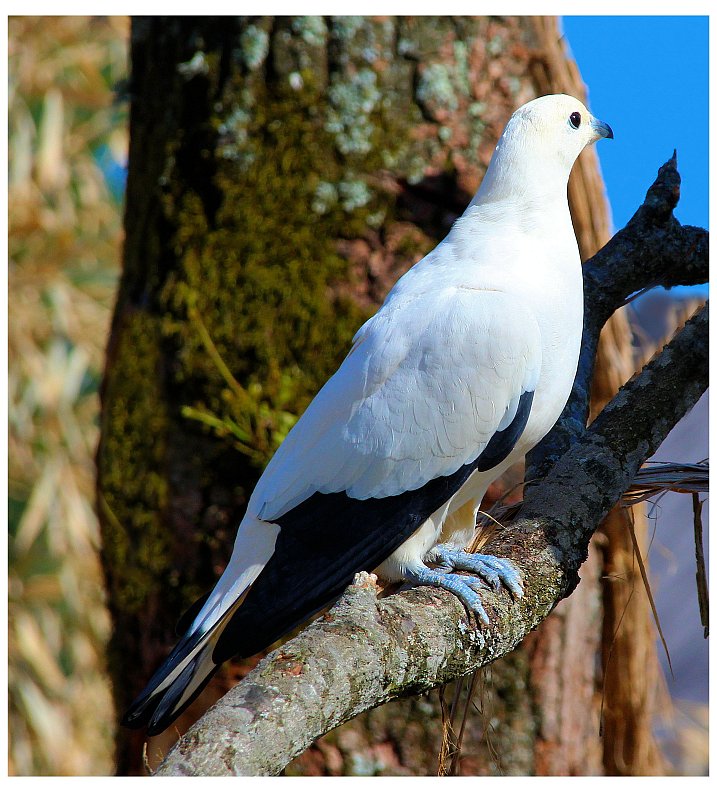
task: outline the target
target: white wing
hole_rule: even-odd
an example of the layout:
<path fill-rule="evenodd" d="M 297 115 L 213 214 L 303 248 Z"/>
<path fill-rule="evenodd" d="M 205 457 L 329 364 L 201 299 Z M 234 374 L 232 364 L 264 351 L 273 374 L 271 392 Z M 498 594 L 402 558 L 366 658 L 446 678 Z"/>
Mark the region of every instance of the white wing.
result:
<path fill-rule="evenodd" d="M 355 334 L 354 346 L 340 368 L 321 390 L 282 444 L 257 484 L 247 514 L 273 521 L 315 493 L 346 492 L 350 497 L 358 499 L 390 497 L 422 486 L 435 477 L 449 475 L 478 457 L 494 434 L 512 422 L 522 393 L 535 390 L 540 371 L 541 345 L 538 323 L 525 304 L 504 292 L 453 287 L 389 302 Z"/>

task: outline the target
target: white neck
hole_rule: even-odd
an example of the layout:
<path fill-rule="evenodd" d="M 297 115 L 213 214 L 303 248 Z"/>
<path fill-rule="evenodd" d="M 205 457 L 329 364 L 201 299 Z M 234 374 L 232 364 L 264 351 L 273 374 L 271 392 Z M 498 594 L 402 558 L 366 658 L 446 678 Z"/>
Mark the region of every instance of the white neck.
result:
<path fill-rule="evenodd" d="M 533 202 L 537 197 L 565 198 L 567 191 L 567 181 L 575 159 L 567 155 L 561 158 L 552 144 L 541 137 L 531 136 L 531 151 L 526 154 L 524 126 L 532 124 L 526 119 L 512 119 L 499 141 L 480 187 L 471 204 L 496 202 L 508 197 L 516 201 L 527 193 Z"/>

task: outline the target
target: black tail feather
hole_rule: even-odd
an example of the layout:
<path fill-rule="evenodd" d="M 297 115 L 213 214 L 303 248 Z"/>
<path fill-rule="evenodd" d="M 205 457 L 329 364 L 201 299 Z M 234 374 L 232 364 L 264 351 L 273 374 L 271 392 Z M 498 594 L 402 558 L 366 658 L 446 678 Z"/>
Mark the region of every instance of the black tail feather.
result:
<path fill-rule="evenodd" d="M 163 694 L 147 723 L 147 736 L 153 736 L 159 734 L 173 723 L 198 696 L 218 669 L 220 665 L 213 665 L 209 673 L 205 676 L 201 680 L 184 700 L 180 702 L 181 698 L 191 683 L 199 666 L 199 662 L 191 662 L 180 675 Z"/>
<path fill-rule="evenodd" d="M 183 677 L 186 681 L 185 685 L 178 689 L 180 696 L 193 674 L 188 673 L 188 667 L 193 665 L 205 650 L 201 643 L 209 636 L 199 631 L 195 631 L 192 635 L 183 637 L 177 644 L 168 657 L 156 671 L 142 692 L 138 695 L 124 715 L 121 721 L 122 725 L 129 728 L 140 728 L 146 726 L 156 715 L 156 711 L 166 695 Z M 186 659 L 193 658 L 177 677 L 164 689 L 159 688 L 174 670 Z M 173 720 L 168 720 L 165 726 L 169 724 Z M 197 650 L 197 655 L 191 656 Z"/>

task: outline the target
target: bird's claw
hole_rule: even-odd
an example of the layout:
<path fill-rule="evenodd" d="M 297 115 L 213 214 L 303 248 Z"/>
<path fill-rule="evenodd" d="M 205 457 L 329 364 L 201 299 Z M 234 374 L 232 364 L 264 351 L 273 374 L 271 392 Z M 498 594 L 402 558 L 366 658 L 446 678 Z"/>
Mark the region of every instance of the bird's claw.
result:
<path fill-rule="evenodd" d="M 523 597 L 523 583 L 519 572 L 509 560 L 483 554 L 469 554 L 464 551 L 441 545 L 431 550 L 430 557 L 438 566 L 436 568 L 424 567 L 416 570 L 407 576 L 408 581 L 414 586 L 424 585 L 444 588 L 455 595 L 487 625 L 489 619 L 477 590 L 488 586 L 497 592 L 503 583 L 515 597 Z M 469 575 L 457 574 L 448 570 L 464 570 L 475 574 Z"/>
<path fill-rule="evenodd" d="M 409 583 L 413 586 L 434 586 L 446 589 L 457 597 L 482 620 L 485 625 L 489 624 L 489 619 L 480 598 L 475 589 L 482 587 L 481 581 L 476 577 L 443 572 L 427 567 L 415 571 L 408 576 Z"/>
<path fill-rule="evenodd" d="M 517 569 L 510 560 L 481 553 L 468 553 L 461 549 L 451 547 L 444 545 L 440 545 L 431 550 L 430 557 L 443 568 L 447 567 L 453 570 L 464 570 L 477 574 L 492 588 L 497 592 L 503 583 L 515 597 L 520 598 L 524 595 L 523 580 Z"/>

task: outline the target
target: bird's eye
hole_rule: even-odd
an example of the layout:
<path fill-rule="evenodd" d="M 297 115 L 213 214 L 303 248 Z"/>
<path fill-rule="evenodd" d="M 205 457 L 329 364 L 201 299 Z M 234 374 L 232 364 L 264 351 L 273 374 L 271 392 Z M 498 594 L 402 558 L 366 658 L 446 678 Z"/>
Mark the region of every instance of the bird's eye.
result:
<path fill-rule="evenodd" d="M 572 128 L 577 129 L 580 127 L 581 121 L 581 117 L 580 113 L 576 111 L 571 114 L 569 118 L 569 122 Z"/>

